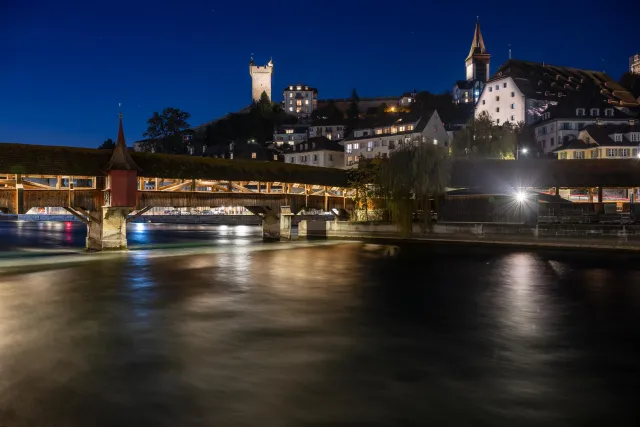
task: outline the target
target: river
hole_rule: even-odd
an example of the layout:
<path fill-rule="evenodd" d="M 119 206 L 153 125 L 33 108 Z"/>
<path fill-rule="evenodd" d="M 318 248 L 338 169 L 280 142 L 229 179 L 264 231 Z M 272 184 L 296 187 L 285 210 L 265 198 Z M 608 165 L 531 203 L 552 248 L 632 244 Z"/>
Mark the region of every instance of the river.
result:
<path fill-rule="evenodd" d="M 408 426 L 447 425 L 493 426 L 639 425 L 637 404 L 640 400 L 640 269 L 636 256 L 585 252 L 549 252 L 448 244 L 400 244 L 397 256 L 390 256 L 380 246 L 350 242 L 261 243 L 259 228 L 131 224 L 129 231 L 131 252 L 112 254 L 83 254 L 84 227 L 79 223 L 0 223 L 0 425 L 11 427 L 56 426 L 74 427 L 99 426 Z"/>

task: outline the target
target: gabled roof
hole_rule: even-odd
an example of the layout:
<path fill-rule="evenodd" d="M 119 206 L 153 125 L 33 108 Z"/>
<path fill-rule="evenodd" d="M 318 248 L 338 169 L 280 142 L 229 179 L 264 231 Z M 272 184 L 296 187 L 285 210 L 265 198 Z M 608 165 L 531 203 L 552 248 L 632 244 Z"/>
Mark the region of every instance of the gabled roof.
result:
<path fill-rule="evenodd" d="M 474 81 L 472 80 L 458 80 L 455 85 L 456 86 L 460 89 L 463 90 L 469 90 L 473 88 L 474 86 Z"/>
<path fill-rule="evenodd" d="M 589 134 L 590 138 L 596 143 L 601 146 L 627 146 L 638 147 L 640 143 L 636 142 L 631 142 L 626 135 L 632 132 L 636 132 L 640 133 L 640 124 L 631 125 L 627 124 L 601 124 L 603 125 L 594 124 L 586 126 L 583 131 Z M 613 136 L 615 134 L 622 134 L 622 141 L 615 142 Z"/>
<path fill-rule="evenodd" d="M 293 152 L 299 152 L 326 151 L 333 151 L 344 152 L 344 147 L 337 142 L 329 139 L 323 136 L 311 138 L 307 141 L 300 142 L 295 144 Z"/>
<path fill-rule="evenodd" d="M 393 115 L 386 115 L 382 118 L 374 118 L 361 120 L 353 129 L 355 130 L 347 136 L 344 141 L 355 141 L 374 138 L 398 136 L 408 134 L 419 133 L 423 131 L 427 123 L 437 110 L 428 110 L 423 113 L 417 112 L 413 112 L 405 114 Z M 404 124 L 414 124 L 414 129 L 401 132 L 397 132 L 393 134 L 370 135 L 357 137 L 354 136 L 354 132 L 358 130 L 369 130 L 382 127 L 399 126 Z"/>

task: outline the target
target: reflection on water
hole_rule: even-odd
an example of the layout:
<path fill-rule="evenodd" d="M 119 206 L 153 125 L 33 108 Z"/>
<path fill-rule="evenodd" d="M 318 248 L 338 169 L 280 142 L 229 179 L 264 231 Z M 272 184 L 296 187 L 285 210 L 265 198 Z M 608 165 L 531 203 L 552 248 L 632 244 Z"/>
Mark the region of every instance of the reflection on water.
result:
<path fill-rule="evenodd" d="M 181 249 L 157 257 L 158 250 L 133 251 L 113 257 L 91 256 L 90 261 L 63 268 L 0 275 L 0 425 L 17 426 L 52 425 L 77 426 L 225 426 L 578 425 L 636 425 L 639 373 L 640 273 L 633 258 L 604 254 L 526 252 L 453 245 L 419 246 L 401 245 L 398 257 L 385 256 L 385 249 L 351 243 L 299 245 L 262 245 L 251 228 L 246 237 L 232 227 L 211 229 L 133 228 L 129 234 L 142 233 L 152 245 L 174 236 L 182 242 L 209 242 L 217 250 Z M 54 232 L 35 224 L 34 230 Z M 26 237 L 38 239 L 31 230 Z"/>

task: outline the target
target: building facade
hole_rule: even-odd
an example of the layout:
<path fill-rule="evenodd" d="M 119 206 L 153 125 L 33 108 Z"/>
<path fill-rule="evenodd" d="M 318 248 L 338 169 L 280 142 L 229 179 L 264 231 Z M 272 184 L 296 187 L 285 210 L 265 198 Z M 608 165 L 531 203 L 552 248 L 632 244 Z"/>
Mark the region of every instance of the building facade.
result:
<path fill-rule="evenodd" d="M 309 138 L 311 138 L 323 136 L 330 140 L 337 141 L 344 139 L 344 135 L 345 127 L 342 125 L 332 125 L 324 123 L 321 121 L 315 122 L 309 127 Z"/>
<path fill-rule="evenodd" d="M 449 147 L 449 137 L 436 110 L 434 110 L 426 114 L 420 115 L 412 113 L 405 115 L 387 117 L 371 122 L 366 122 L 359 125 L 353 131 L 343 142 L 345 153 L 345 167 L 355 167 L 361 158 L 387 157 L 394 149 L 404 143 L 415 142 L 430 143 L 445 147 Z"/>
<path fill-rule="evenodd" d="M 304 85 L 291 85 L 284 89 L 283 94 L 283 108 L 288 114 L 296 116 L 299 120 L 309 120 L 313 111 L 317 109 L 317 99 L 318 93 L 317 89 Z"/>
<path fill-rule="evenodd" d="M 344 167 L 344 147 L 336 142 L 324 137 L 314 137 L 302 142 L 299 142 L 294 145 L 293 150 L 284 154 L 285 163 L 300 164 L 311 166 L 336 168 L 340 168 Z"/>
<path fill-rule="evenodd" d="M 630 73 L 640 75 L 640 54 L 637 53 L 631 57 L 630 56 L 629 64 L 630 62 L 629 69 Z"/>
<path fill-rule="evenodd" d="M 601 123 L 589 125 L 579 132 L 578 138 L 560 147 L 554 151 L 560 160 L 611 159 L 621 159 L 634 157 L 638 157 L 638 149 L 640 145 L 640 125 L 637 120 L 632 119 L 623 124 L 607 124 Z"/>
<path fill-rule="evenodd" d="M 309 135 L 309 126 L 304 124 L 294 124 L 290 125 L 285 125 L 279 126 L 275 129 L 273 137 L 273 141 L 277 146 L 288 145 L 293 145 L 299 142 L 307 140 Z"/>
<path fill-rule="evenodd" d="M 272 99 L 272 92 L 271 88 L 273 71 L 274 65 L 271 59 L 266 66 L 259 66 L 255 65 L 253 57 L 250 61 L 250 74 L 252 81 L 252 101 L 257 103 L 264 91 L 270 100 Z"/>
<path fill-rule="evenodd" d="M 542 120 L 544 114 L 550 106 L 557 105 L 564 107 L 565 102 L 580 108 L 580 103 L 586 106 L 593 104 L 599 105 L 603 102 L 614 108 L 624 111 L 638 107 L 638 102 L 630 93 L 606 74 L 602 72 L 555 66 L 547 64 L 510 59 L 502 65 L 496 74 L 488 80 L 481 94 L 475 109 L 476 119 L 484 112 L 490 115 L 495 124 L 501 125 L 507 122 L 515 123 L 522 122 L 527 125 L 531 125 Z"/>
<path fill-rule="evenodd" d="M 453 88 L 452 93 L 454 103 L 458 104 L 465 103 L 477 103 L 485 83 L 490 75 L 490 61 L 491 55 L 486 49 L 480 28 L 479 20 L 477 20 L 474 35 L 469 53 L 465 61 L 465 69 L 466 79 L 457 81 Z"/>

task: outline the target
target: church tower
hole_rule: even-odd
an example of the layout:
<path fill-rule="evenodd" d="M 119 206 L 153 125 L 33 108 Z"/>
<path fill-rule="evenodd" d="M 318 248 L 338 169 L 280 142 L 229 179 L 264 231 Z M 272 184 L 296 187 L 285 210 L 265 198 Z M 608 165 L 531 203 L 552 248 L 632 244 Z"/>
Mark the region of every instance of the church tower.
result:
<path fill-rule="evenodd" d="M 260 100 L 261 94 L 265 91 L 270 101 L 272 99 L 271 82 L 272 84 L 273 65 L 272 58 L 266 66 L 256 66 L 252 57 L 250 61 L 250 75 L 252 79 L 252 101 L 256 102 Z"/>
<path fill-rule="evenodd" d="M 466 69 L 466 79 L 469 81 L 480 81 L 484 83 L 490 77 L 489 68 L 491 55 L 486 49 L 480 29 L 479 19 L 477 19 L 472 44 L 468 56 L 465 61 Z"/>

